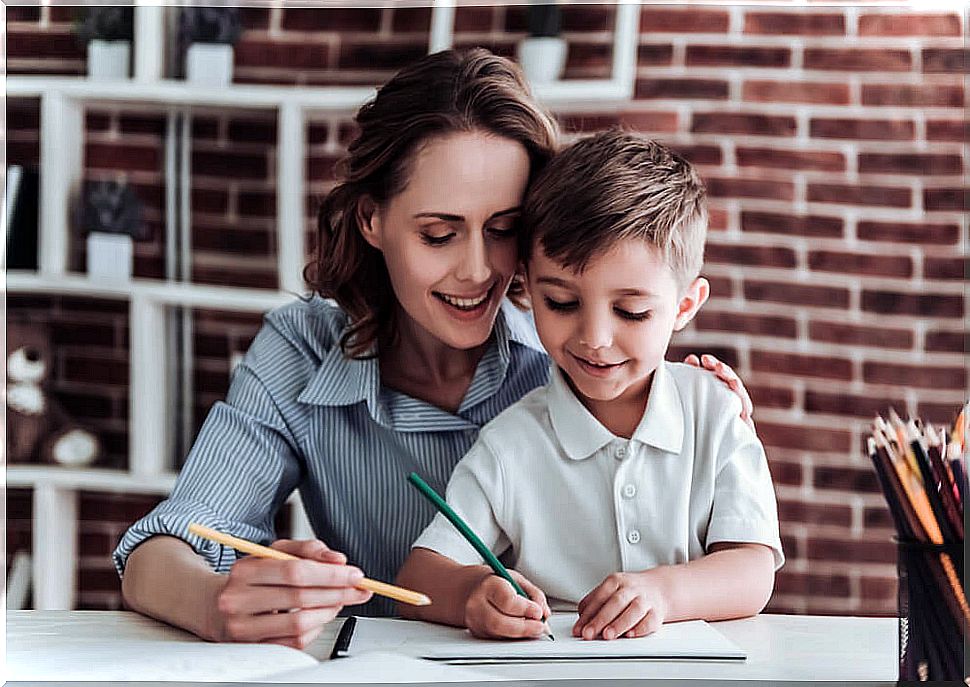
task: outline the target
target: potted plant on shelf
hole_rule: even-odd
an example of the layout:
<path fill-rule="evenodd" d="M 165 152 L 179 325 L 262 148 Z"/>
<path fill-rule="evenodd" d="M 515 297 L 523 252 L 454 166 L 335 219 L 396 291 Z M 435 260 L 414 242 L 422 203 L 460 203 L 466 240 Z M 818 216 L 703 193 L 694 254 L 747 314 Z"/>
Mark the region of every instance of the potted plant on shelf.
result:
<path fill-rule="evenodd" d="M 517 49 L 518 60 L 529 81 L 534 84 L 553 82 L 561 77 L 566 62 L 567 42 L 560 36 L 561 20 L 560 7 L 554 3 L 531 4 L 527 7 L 528 35 L 519 42 Z"/>
<path fill-rule="evenodd" d="M 186 80 L 196 84 L 210 86 L 224 86 L 230 84 L 232 80 L 234 52 L 233 47 L 241 33 L 240 11 L 236 8 L 210 7 L 187 7 L 180 10 L 179 19 L 179 44 L 184 55 L 184 72 Z"/>
<path fill-rule="evenodd" d="M 86 45 L 88 78 L 100 80 L 125 79 L 129 78 L 131 46 L 133 35 L 133 8 L 120 6 L 100 6 L 81 9 L 77 17 L 75 32 L 79 40 Z"/>
<path fill-rule="evenodd" d="M 116 181 L 89 181 L 84 184 L 80 221 L 81 229 L 87 231 L 87 272 L 91 278 L 114 280 L 128 280 L 132 277 L 133 255 L 133 240 L 146 238 L 147 234 L 142 218 L 142 204 L 132 188 L 125 183 Z"/>

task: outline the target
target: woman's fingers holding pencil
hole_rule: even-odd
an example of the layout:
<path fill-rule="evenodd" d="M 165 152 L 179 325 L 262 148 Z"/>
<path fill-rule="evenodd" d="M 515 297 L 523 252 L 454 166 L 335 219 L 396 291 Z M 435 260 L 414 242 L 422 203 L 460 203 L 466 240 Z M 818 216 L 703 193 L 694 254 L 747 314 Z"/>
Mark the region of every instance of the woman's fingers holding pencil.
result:
<path fill-rule="evenodd" d="M 362 571 L 355 567 L 346 565 L 343 554 L 328 549 L 322 542 L 279 540 L 271 547 L 297 557 L 288 561 L 247 555 L 234 564 L 218 597 L 217 603 L 226 641 L 269 641 L 302 648 L 318 634 L 321 626 L 334 618 L 344 606 L 360 604 L 370 599 L 373 594 L 354 585 L 364 578 Z"/>
<path fill-rule="evenodd" d="M 303 609 L 282 613 L 271 613 L 231 618 L 226 624 L 233 641 L 244 642 L 264 642 L 280 644 L 301 649 L 310 643 L 321 631 L 324 625 L 336 617 L 339 608 L 323 608 L 319 609 Z"/>
<path fill-rule="evenodd" d="M 297 540 L 281 539 L 270 544 L 271 548 L 302 558 L 337 564 L 346 563 L 346 557 L 343 553 L 332 550 L 323 542 L 318 540 Z"/>

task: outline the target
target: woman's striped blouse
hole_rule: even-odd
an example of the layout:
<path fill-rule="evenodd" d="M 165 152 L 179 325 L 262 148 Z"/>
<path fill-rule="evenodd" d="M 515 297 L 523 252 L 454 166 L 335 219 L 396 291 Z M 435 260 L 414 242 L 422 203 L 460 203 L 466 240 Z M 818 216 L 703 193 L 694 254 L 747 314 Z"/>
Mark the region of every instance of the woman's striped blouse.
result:
<path fill-rule="evenodd" d="M 184 539 L 219 572 L 229 571 L 237 552 L 186 533 L 188 523 L 194 521 L 252 541 L 268 543 L 275 539 L 274 515 L 294 489 L 298 489 L 316 536 L 374 578 L 392 582 L 413 541 L 433 516 L 432 506 L 405 481 L 408 472 L 417 471 L 442 494 L 454 467 L 474 441 L 481 426 L 548 378 L 549 364 L 529 316 L 505 302 L 496 320 L 493 336 L 458 411 L 454 414 L 381 385 L 377 360 L 352 360 L 343 356 L 338 344 L 347 316 L 331 302 L 316 297 L 271 311 L 232 380 L 227 398 L 212 407 L 169 498 L 128 528 L 112 557 L 121 575 L 131 550 L 154 534 L 168 534 Z M 391 615 L 395 610 L 392 602 L 376 596 L 364 606 L 352 609 L 358 615 Z"/>

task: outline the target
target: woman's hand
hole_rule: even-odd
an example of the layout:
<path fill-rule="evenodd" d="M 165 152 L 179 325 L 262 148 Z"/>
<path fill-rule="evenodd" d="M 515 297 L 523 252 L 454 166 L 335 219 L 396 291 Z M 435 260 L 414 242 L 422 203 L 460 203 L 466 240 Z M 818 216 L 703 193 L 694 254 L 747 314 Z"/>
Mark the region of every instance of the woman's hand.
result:
<path fill-rule="evenodd" d="M 237 561 L 232 567 L 225 585 L 216 600 L 222 641 L 275 643 L 299 649 L 304 648 L 318 636 L 326 623 L 335 618 L 343 606 L 363 603 L 371 598 L 372 593 L 352 586 L 365 575 L 358 568 L 346 565 L 346 557 L 316 540 L 277 540 L 270 547 L 297 556 L 302 560 L 277 560 L 247 556 Z"/>
<path fill-rule="evenodd" d="M 753 404 L 747 391 L 740 379 L 733 369 L 710 354 L 704 354 L 699 358 L 695 354 L 690 354 L 684 359 L 684 363 L 711 371 L 739 397 L 742 403 L 741 419 L 753 430 L 755 429 L 753 418 Z"/>
<path fill-rule="evenodd" d="M 496 575 L 487 575 L 473 590 L 466 601 L 464 623 L 474 636 L 485 638 L 524 638 L 537 637 L 548 631 L 544 618 L 550 617 L 551 612 L 544 594 L 539 588 L 515 571 L 509 572 L 531 599 L 520 596 L 506 580 Z"/>
<path fill-rule="evenodd" d="M 622 637 L 643 637 L 658 630 L 666 618 L 668 604 L 659 585 L 650 573 L 650 571 L 635 573 L 613 573 L 582 599 L 578 607 L 579 617 L 573 628 L 573 635 L 588 640 L 599 638 L 610 640 Z"/>

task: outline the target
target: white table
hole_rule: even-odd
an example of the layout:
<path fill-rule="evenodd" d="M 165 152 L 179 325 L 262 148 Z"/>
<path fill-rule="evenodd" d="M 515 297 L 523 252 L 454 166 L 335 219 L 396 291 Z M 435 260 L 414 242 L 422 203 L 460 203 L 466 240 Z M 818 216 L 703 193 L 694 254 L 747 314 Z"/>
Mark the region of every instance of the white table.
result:
<path fill-rule="evenodd" d="M 430 662 L 403 659 L 398 670 L 380 672 L 379 684 L 419 683 L 430 678 L 464 684 L 501 682 L 505 685 L 553 684 L 559 687 L 596 681 L 605 686 L 654 685 L 676 680 L 676 684 L 719 684 L 725 681 L 758 681 L 757 685 L 789 683 L 840 683 L 894 685 L 898 674 L 897 619 L 889 618 L 767 615 L 713 624 L 715 628 L 748 652 L 744 662 L 714 661 L 588 661 L 580 662 L 478 665 L 443 678 L 420 668 Z M 122 639 L 132 640 L 151 650 L 157 646 L 159 653 L 170 652 L 172 647 L 191 650 L 205 659 L 228 656 L 227 651 L 251 651 L 244 661 L 271 666 L 284 655 L 265 645 L 224 645 L 205 643 L 190 634 L 133 613 L 98 611 L 11 611 L 7 613 L 7 678 L 17 681 L 105 679 L 94 667 L 109 662 L 119 666 L 132 659 L 114 649 Z M 163 679 L 189 683 L 207 679 L 193 669 L 192 660 L 167 666 L 163 675 L 133 664 L 129 679 L 143 681 Z M 354 658 L 326 662 L 325 679 L 335 683 L 360 681 L 363 668 Z M 325 638 L 315 652 L 318 657 L 324 653 Z M 250 681 L 237 675 L 224 681 Z M 66 672 L 63 667 L 77 665 Z"/>

